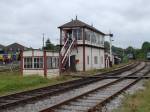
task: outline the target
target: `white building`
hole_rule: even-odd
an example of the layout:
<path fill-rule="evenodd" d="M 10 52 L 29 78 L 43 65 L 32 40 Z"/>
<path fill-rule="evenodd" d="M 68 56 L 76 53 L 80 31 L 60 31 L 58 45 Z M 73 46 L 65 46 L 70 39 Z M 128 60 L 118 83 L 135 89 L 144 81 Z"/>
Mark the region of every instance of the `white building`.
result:
<path fill-rule="evenodd" d="M 90 70 L 93 69 L 100 69 L 105 67 L 104 50 L 104 38 L 105 34 L 92 26 L 89 25 L 81 21 L 76 18 L 76 20 L 73 20 L 59 27 L 60 29 L 60 44 L 62 48 L 60 52 L 60 71 L 63 71 L 70 68 L 71 70 L 84 71 Z"/>
<path fill-rule="evenodd" d="M 85 71 L 95 69 L 100 69 L 105 68 L 105 64 L 104 43 L 104 38 L 105 34 L 92 26 L 89 25 L 81 21 L 76 18 L 76 20 L 73 20 L 59 27 L 60 31 L 60 43 L 61 49 L 59 53 L 53 52 L 36 50 L 28 51 L 23 51 L 21 60 L 22 59 L 21 63 L 22 73 L 26 75 L 34 74 L 38 74 L 47 77 L 58 76 L 59 73 L 65 71 L 69 70 L 74 71 Z"/>
<path fill-rule="evenodd" d="M 55 77 L 59 75 L 59 53 L 57 52 L 48 51 L 36 50 L 29 50 L 27 51 L 23 51 L 21 55 L 21 68 L 22 74 L 26 76 L 27 75 L 39 75 L 47 77 Z"/>
<path fill-rule="evenodd" d="M 111 53 L 105 52 L 105 68 L 108 68 L 115 64 L 118 65 L 116 64 L 120 64 L 121 60 L 121 57 L 120 59 L 116 53 L 112 53 L 112 57 L 110 54 Z M 110 58 L 112 58 L 112 62 L 111 63 Z"/>

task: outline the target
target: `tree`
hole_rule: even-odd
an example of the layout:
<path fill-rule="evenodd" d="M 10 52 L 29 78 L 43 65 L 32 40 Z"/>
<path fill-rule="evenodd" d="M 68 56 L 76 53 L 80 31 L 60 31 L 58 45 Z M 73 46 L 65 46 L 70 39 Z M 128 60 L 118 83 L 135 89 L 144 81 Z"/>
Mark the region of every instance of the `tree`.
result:
<path fill-rule="evenodd" d="M 54 51 L 55 50 L 56 51 L 60 51 L 60 49 L 61 49 L 59 45 L 55 45 Z"/>
<path fill-rule="evenodd" d="M 55 49 L 55 45 L 51 43 L 50 39 L 47 39 L 45 43 L 46 44 L 44 48 L 46 50 L 54 50 Z"/>
<path fill-rule="evenodd" d="M 126 50 L 126 54 L 134 54 L 134 48 L 132 46 L 128 46 L 130 47 L 126 48 L 125 52 Z"/>
<path fill-rule="evenodd" d="M 145 53 L 149 51 L 150 49 L 150 43 L 148 42 L 144 42 L 142 46 L 142 51 Z"/>
<path fill-rule="evenodd" d="M 127 47 L 125 50 L 125 54 L 129 56 L 132 56 L 133 59 L 137 58 L 136 57 L 136 49 L 135 49 L 131 46 Z"/>
<path fill-rule="evenodd" d="M 150 43 L 148 42 L 144 42 L 142 45 L 141 51 L 141 55 L 143 55 L 143 58 L 146 58 L 147 51 L 148 53 L 150 50 Z"/>
<path fill-rule="evenodd" d="M 119 57 L 123 59 L 123 55 L 124 49 L 118 47 L 112 46 L 112 52 L 117 54 Z M 110 43 L 107 41 L 104 42 L 104 47 L 106 52 L 109 52 L 110 48 Z"/>
<path fill-rule="evenodd" d="M 123 49 L 119 47 L 112 46 L 112 51 L 122 57 L 123 55 L 124 49 Z"/>
<path fill-rule="evenodd" d="M 110 48 L 110 45 L 108 41 L 105 41 L 104 43 L 104 47 L 106 52 L 109 52 Z"/>

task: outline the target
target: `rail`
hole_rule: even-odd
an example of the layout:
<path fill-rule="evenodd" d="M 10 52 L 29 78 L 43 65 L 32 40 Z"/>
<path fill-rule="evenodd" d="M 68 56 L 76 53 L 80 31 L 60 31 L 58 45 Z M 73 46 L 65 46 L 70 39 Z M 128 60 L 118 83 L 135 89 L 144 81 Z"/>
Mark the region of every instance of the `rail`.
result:
<path fill-rule="evenodd" d="M 50 107 L 42 110 L 39 112 L 60 112 L 65 111 L 65 112 L 69 111 L 78 112 L 78 111 L 83 112 L 92 112 L 97 111 L 98 107 L 101 107 L 104 105 L 113 98 L 119 94 L 123 91 L 127 89 L 138 82 L 138 81 L 142 79 L 142 77 L 146 76 L 149 71 L 150 71 L 150 67 L 146 65 L 145 66 L 138 70 L 133 73 L 126 75 L 128 76 L 121 77 L 118 79 L 102 86 L 100 86 L 82 94 L 66 100 Z M 126 77 L 133 76 L 133 75 L 138 76 L 136 79 L 126 79 Z M 106 94 L 104 98 L 104 93 L 107 93 L 107 96 Z M 102 108 L 98 109 L 100 110 Z M 98 97 L 93 97 L 96 96 Z M 115 87 L 116 85 L 116 89 Z M 94 106 L 93 104 L 94 102 Z M 138 73 L 139 72 L 141 73 Z M 119 85 L 121 86 L 118 86 Z"/>
<path fill-rule="evenodd" d="M 104 80 L 104 78 L 85 78 L 81 79 L 70 81 L 63 83 L 58 84 L 46 87 L 36 89 L 28 91 L 26 91 L 22 92 L 0 97 L 0 110 L 3 109 L 5 109 L 11 106 L 13 106 L 19 104 L 23 104 L 34 100 L 38 100 L 47 96 L 49 96 L 55 94 L 59 94 L 63 92 L 65 92 L 74 88 L 77 88 L 82 86 L 85 85 L 96 82 L 97 81 Z M 135 67 L 139 65 L 139 63 L 136 63 L 132 64 L 128 65 L 130 66 L 125 66 L 125 67 L 114 71 L 114 74 L 113 71 L 101 74 L 99 74 L 104 76 L 109 75 L 119 75 L 119 74 Z"/>

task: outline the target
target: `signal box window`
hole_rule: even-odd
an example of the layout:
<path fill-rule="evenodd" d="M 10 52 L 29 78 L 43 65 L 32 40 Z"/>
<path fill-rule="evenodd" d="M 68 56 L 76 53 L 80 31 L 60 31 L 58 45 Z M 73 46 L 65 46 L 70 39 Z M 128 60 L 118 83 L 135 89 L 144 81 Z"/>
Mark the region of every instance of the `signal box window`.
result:
<path fill-rule="evenodd" d="M 94 56 L 94 64 L 98 64 L 98 60 L 97 56 Z"/>
<path fill-rule="evenodd" d="M 87 56 L 87 64 L 89 64 L 89 56 Z"/>

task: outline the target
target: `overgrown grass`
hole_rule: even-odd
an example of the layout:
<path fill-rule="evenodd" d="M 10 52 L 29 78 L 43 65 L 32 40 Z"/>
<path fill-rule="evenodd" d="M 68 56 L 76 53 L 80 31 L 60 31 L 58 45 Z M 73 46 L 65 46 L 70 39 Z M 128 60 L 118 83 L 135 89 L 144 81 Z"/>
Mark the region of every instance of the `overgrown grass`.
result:
<path fill-rule="evenodd" d="M 118 68 L 125 65 L 132 63 L 134 61 L 131 61 L 127 63 L 122 63 L 118 65 L 113 65 L 113 66 L 109 68 L 99 69 L 95 69 L 84 72 L 80 72 L 76 73 L 75 74 L 81 75 L 88 75 L 86 76 L 93 75 L 99 73 L 108 72 Z M 74 72 L 73 74 L 71 75 L 74 75 Z"/>
<path fill-rule="evenodd" d="M 24 77 L 18 72 L 3 72 L 5 73 L 0 73 L 0 96 L 3 95 L 9 94 L 22 91 L 29 90 L 41 87 L 55 84 L 63 82 L 70 80 L 73 80 L 78 78 L 74 78 L 70 76 L 62 76 L 54 78 L 48 79 L 42 77 L 37 75 L 35 76 L 36 75 L 28 76 L 24 76 Z M 122 64 L 119 65 L 111 67 L 113 68 L 98 70 L 93 70 L 85 72 L 79 73 L 74 73 L 76 74 L 89 75 L 93 74 L 92 75 L 97 73 L 102 72 L 110 71 L 118 67 L 124 65 Z M 68 74 L 70 73 L 65 73 Z"/>
<path fill-rule="evenodd" d="M 144 90 L 139 91 L 135 94 L 131 95 L 125 95 L 125 97 L 123 103 L 119 108 L 119 109 L 114 110 L 113 112 L 150 112 L 150 81 L 146 81 L 145 85 L 146 89 Z"/>
<path fill-rule="evenodd" d="M 1 73 L 0 76 L 0 95 L 4 95 L 17 92 L 21 91 L 28 90 L 41 87 L 55 84 L 69 80 L 70 80 L 74 79 L 70 77 L 66 77 L 62 76 L 54 78 L 48 79 L 44 78 L 40 76 L 34 76 L 36 75 L 22 77 L 20 73 L 16 72 L 10 72 L 8 73 Z"/>

